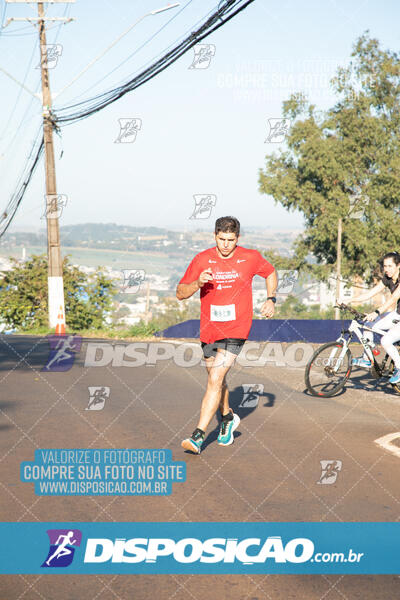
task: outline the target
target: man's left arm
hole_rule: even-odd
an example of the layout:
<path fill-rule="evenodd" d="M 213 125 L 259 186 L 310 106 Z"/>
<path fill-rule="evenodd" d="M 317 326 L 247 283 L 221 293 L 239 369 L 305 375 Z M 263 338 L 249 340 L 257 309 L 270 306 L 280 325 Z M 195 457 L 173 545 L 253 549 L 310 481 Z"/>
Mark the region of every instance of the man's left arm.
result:
<path fill-rule="evenodd" d="M 267 297 L 275 297 L 278 282 L 277 278 L 276 269 L 266 277 L 266 281 Z M 261 313 L 263 317 L 268 318 L 273 317 L 275 310 L 275 302 L 272 300 L 266 300 L 261 308 Z"/>

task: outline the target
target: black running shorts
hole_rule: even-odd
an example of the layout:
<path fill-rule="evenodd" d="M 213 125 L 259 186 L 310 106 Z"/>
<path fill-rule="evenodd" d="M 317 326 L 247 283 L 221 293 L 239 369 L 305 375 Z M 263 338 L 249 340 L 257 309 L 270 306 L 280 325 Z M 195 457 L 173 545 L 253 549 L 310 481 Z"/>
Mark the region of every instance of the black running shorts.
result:
<path fill-rule="evenodd" d="M 201 341 L 201 345 L 203 352 L 204 358 L 209 358 L 213 356 L 215 357 L 217 353 L 218 348 L 224 349 L 234 354 L 238 355 L 240 352 L 246 340 L 242 338 L 226 338 L 207 344 Z"/>

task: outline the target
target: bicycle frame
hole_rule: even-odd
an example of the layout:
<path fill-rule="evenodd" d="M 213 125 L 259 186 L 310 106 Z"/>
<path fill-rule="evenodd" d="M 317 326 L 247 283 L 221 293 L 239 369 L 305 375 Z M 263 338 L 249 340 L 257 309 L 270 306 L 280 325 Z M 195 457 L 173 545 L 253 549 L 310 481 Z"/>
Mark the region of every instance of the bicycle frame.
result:
<path fill-rule="evenodd" d="M 336 341 L 343 343 L 343 347 L 336 361 L 336 365 L 332 368 L 336 373 L 343 361 L 343 360 L 353 336 L 354 334 L 363 346 L 365 354 L 367 355 L 372 364 L 376 363 L 376 360 L 370 345 L 370 340 L 364 337 L 362 331 L 365 330 L 375 333 L 381 336 L 385 335 L 386 331 L 378 329 L 374 330 L 366 325 L 360 325 L 356 320 L 352 320 L 347 330 L 342 330 L 342 333 Z M 333 361 L 335 352 L 333 349 L 329 358 L 329 359 Z M 350 334 L 348 338 L 343 337 L 346 332 Z"/>
<path fill-rule="evenodd" d="M 354 361 L 351 360 L 352 354 L 349 346 L 353 338 L 361 343 L 365 353 L 365 357 L 370 359 L 371 364 L 370 373 L 374 379 L 379 379 L 383 377 L 392 377 L 394 368 L 394 362 L 389 354 L 385 353 L 382 360 L 378 362 L 376 355 L 380 353 L 373 349 L 375 345 L 370 335 L 366 337 L 367 332 L 376 333 L 381 337 L 387 335 L 387 329 L 379 328 L 379 321 L 374 324 L 365 321 L 366 315 L 342 303 L 337 305 L 338 309 L 349 311 L 353 317 L 348 328 L 342 327 L 341 334 L 336 340 L 325 344 L 316 350 L 306 366 L 305 375 L 305 382 L 308 390 L 313 396 L 331 397 L 343 388 L 350 375 Z M 400 384 L 392 383 L 392 387 L 400 394 Z M 400 323 L 400 319 L 393 318 L 393 325 Z M 394 343 L 400 348 L 400 340 Z M 386 321 L 389 330 L 391 326 L 390 322 Z M 331 384 L 326 387 L 331 379 Z M 322 366 L 322 371 L 318 369 Z"/>

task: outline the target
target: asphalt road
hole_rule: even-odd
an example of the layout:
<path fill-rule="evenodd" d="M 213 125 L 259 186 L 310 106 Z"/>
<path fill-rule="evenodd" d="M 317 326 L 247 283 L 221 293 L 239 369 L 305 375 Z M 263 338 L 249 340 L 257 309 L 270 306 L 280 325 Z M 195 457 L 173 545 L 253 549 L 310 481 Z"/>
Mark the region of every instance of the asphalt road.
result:
<path fill-rule="evenodd" d="M 161 360 L 150 366 L 85 366 L 87 340 L 83 342 L 71 368 L 63 373 L 42 371 L 49 359 L 48 340 L 23 336 L 0 336 L 0 343 L 0 453 L 1 521 L 240 521 L 398 521 L 400 513 L 399 458 L 377 445 L 374 440 L 400 429 L 399 414 L 400 398 L 361 371 L 354 372 L 345 393 L 335 398 L 323 400 L 308 396 L 304 391 L 303 369 L 273 366 L 259 367 L 235 366 L 228 378 L 231 405 L 241 419 L 233 445 L 226 447 L 217 446 L 218 422 L 213 422 L 200 457 L 184 452 L 179 443 L 195 428 L 206 380 L 202 365 L 179 367 L 173 359 Z M 291 599 L 305 600 L 388 599 L 400 596 L 400 577 L 394 576 L 238 575 L 234 576 L 132 575 L 77 576 L 3 575 L 0 579 L 0 600 L 26 599 L 65 600 L 96 599 L 143 600 L 152 597 L 168 600 L 228 598 L 232 600 Z M 170 448 L 175 460 L 185 460 L 187 465 L 186 483 L 174 483 L 172 495 L 167 497 L 37 497 L 32 484 L 19 481 L 20 461 L 32 460 L 36 448 Z M 320 461 L 337 461 L 342 467 L 334 484 L 319 484 L 322 474 Z M 110 391 L 101 410 L 87 410 L 90 402 L 89 387 L 107 387 Z M 242 384 L 264 386 L 257 403 L 245 396 Z M 112 350 L 120 362 L 124 350 Z"/>

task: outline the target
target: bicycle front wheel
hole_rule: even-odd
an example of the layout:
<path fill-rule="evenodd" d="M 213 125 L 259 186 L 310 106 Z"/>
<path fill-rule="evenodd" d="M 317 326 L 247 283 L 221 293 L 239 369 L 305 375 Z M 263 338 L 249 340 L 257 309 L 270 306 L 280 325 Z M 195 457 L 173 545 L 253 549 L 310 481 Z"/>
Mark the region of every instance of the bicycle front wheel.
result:
<path fill-rule="evenodd" d="M 351 372 L 351 353 L 349 349 L 344 352 L 343 343 L 337 341 L 322 345 L 313 355 L 307 365 L 305 371 L 305 382 L 307 389 L 312 395 L 322 397 L 330 397 L 342 390 Z"/>

